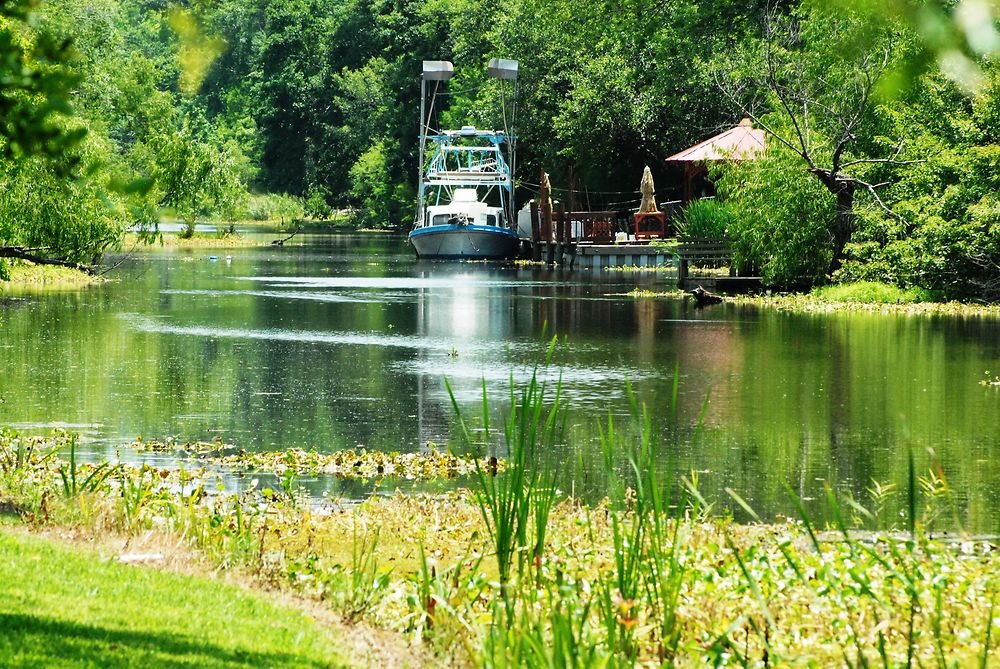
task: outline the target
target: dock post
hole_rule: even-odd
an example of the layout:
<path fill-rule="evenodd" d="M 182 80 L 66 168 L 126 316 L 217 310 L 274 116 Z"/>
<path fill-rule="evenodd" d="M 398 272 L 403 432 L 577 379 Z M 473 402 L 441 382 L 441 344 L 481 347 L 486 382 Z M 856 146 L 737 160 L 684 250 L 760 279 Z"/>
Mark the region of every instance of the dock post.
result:
<path fill-rule="evenodd" d="M 543 196 L 541 200 L 540 214 L 541 228 L 541 236 L 544 242 L 545 248 L 545 260 L 547 265 L 551 266 L 554 261 L 553 222 L 553 211 L 552 202 L 550 197 L 546 197 L 543 188 Z"/>
<path fill-rule="evenodd" d="M 556 246 L 556 262 L 562 267 L 564 260 L 564 227 L 563 223 L 565 211 L 565 205 L 561 202 L 556 202 L 555 228 Z"/>
<path fill-rule="evenodd" d="M 560 207 L 561 215 L 561 222 L 564 227 L 563 231 L 564 247 L 564 253 L 569 256 L 569 268 L 573 269 L 575 262 L 577 249 L 573 237 L 573 231 L 571 218 L 567 212 L 564 205 Z"/>
<path fill-rule="evenodd" d="M 530 203 L 531 235 L 532 260 L 536 262 L 541 261 L 541 249 L 540 242 L 541 236 L 539 216 L 539 210 L 537 201 L 533 199 Z"/>

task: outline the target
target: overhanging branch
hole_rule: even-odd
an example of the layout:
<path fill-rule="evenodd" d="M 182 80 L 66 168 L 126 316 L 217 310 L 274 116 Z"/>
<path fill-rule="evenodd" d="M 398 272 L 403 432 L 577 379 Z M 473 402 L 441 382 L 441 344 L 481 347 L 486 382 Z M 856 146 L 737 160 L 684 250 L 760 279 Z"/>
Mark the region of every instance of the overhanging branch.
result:
<path fill-rule="evenodd" d="M 38 255 L 37 251 L 45 250 L 41 248 L 31 248 L 19 246 L 0 246 L 0 258 L 4 258 L 26 260 L 39 265 L 50 265 L 66 267 L 79 270 L 91 275 L 95 275 L 97 271 L 95 267 L 58 258 L 54 258 Z"/>

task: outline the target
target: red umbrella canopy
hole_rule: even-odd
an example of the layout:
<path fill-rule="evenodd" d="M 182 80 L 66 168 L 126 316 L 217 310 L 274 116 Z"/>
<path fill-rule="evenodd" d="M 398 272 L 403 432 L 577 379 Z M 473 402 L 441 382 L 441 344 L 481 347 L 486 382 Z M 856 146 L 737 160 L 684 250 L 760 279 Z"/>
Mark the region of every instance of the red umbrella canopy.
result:
<path fill-rule="evenodd" d="M 764 130 L 753 128 L 750 118 L 744 118 L 737 126 L 667 158 L 667 162 L 697 162 L 753 159 L 765 149 L 765 134 Z"/>

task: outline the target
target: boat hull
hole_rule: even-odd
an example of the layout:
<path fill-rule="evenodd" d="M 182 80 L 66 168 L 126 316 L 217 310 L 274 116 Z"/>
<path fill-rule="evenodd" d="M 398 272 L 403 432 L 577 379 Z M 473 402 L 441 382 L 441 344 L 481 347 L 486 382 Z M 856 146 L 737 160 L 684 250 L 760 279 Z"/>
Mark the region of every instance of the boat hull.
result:
<path fill-rule="evenodd" d="M 408 236 L 419 258 L 433 260 L 503 260 L 516 257 L 519 247 L 519 241 L 516 234 L 509 229 L 497 226 L 451 224 L 427 226 L 415 229 Z"/>

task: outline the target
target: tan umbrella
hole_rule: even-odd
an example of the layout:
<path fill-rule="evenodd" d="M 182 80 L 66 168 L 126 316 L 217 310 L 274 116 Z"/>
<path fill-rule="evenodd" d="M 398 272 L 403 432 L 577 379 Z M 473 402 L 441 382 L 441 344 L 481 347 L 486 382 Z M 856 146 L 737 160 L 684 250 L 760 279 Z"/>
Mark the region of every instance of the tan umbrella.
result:
<path fill-rule="evenodd" d="M 658 210 L 655 199 L 655 188 L 650 168 L 647 164 L 644 169 L 640 187 L 642 198 L 638 213 L 642 214 L 651 213 L 658 213 Z"/>

